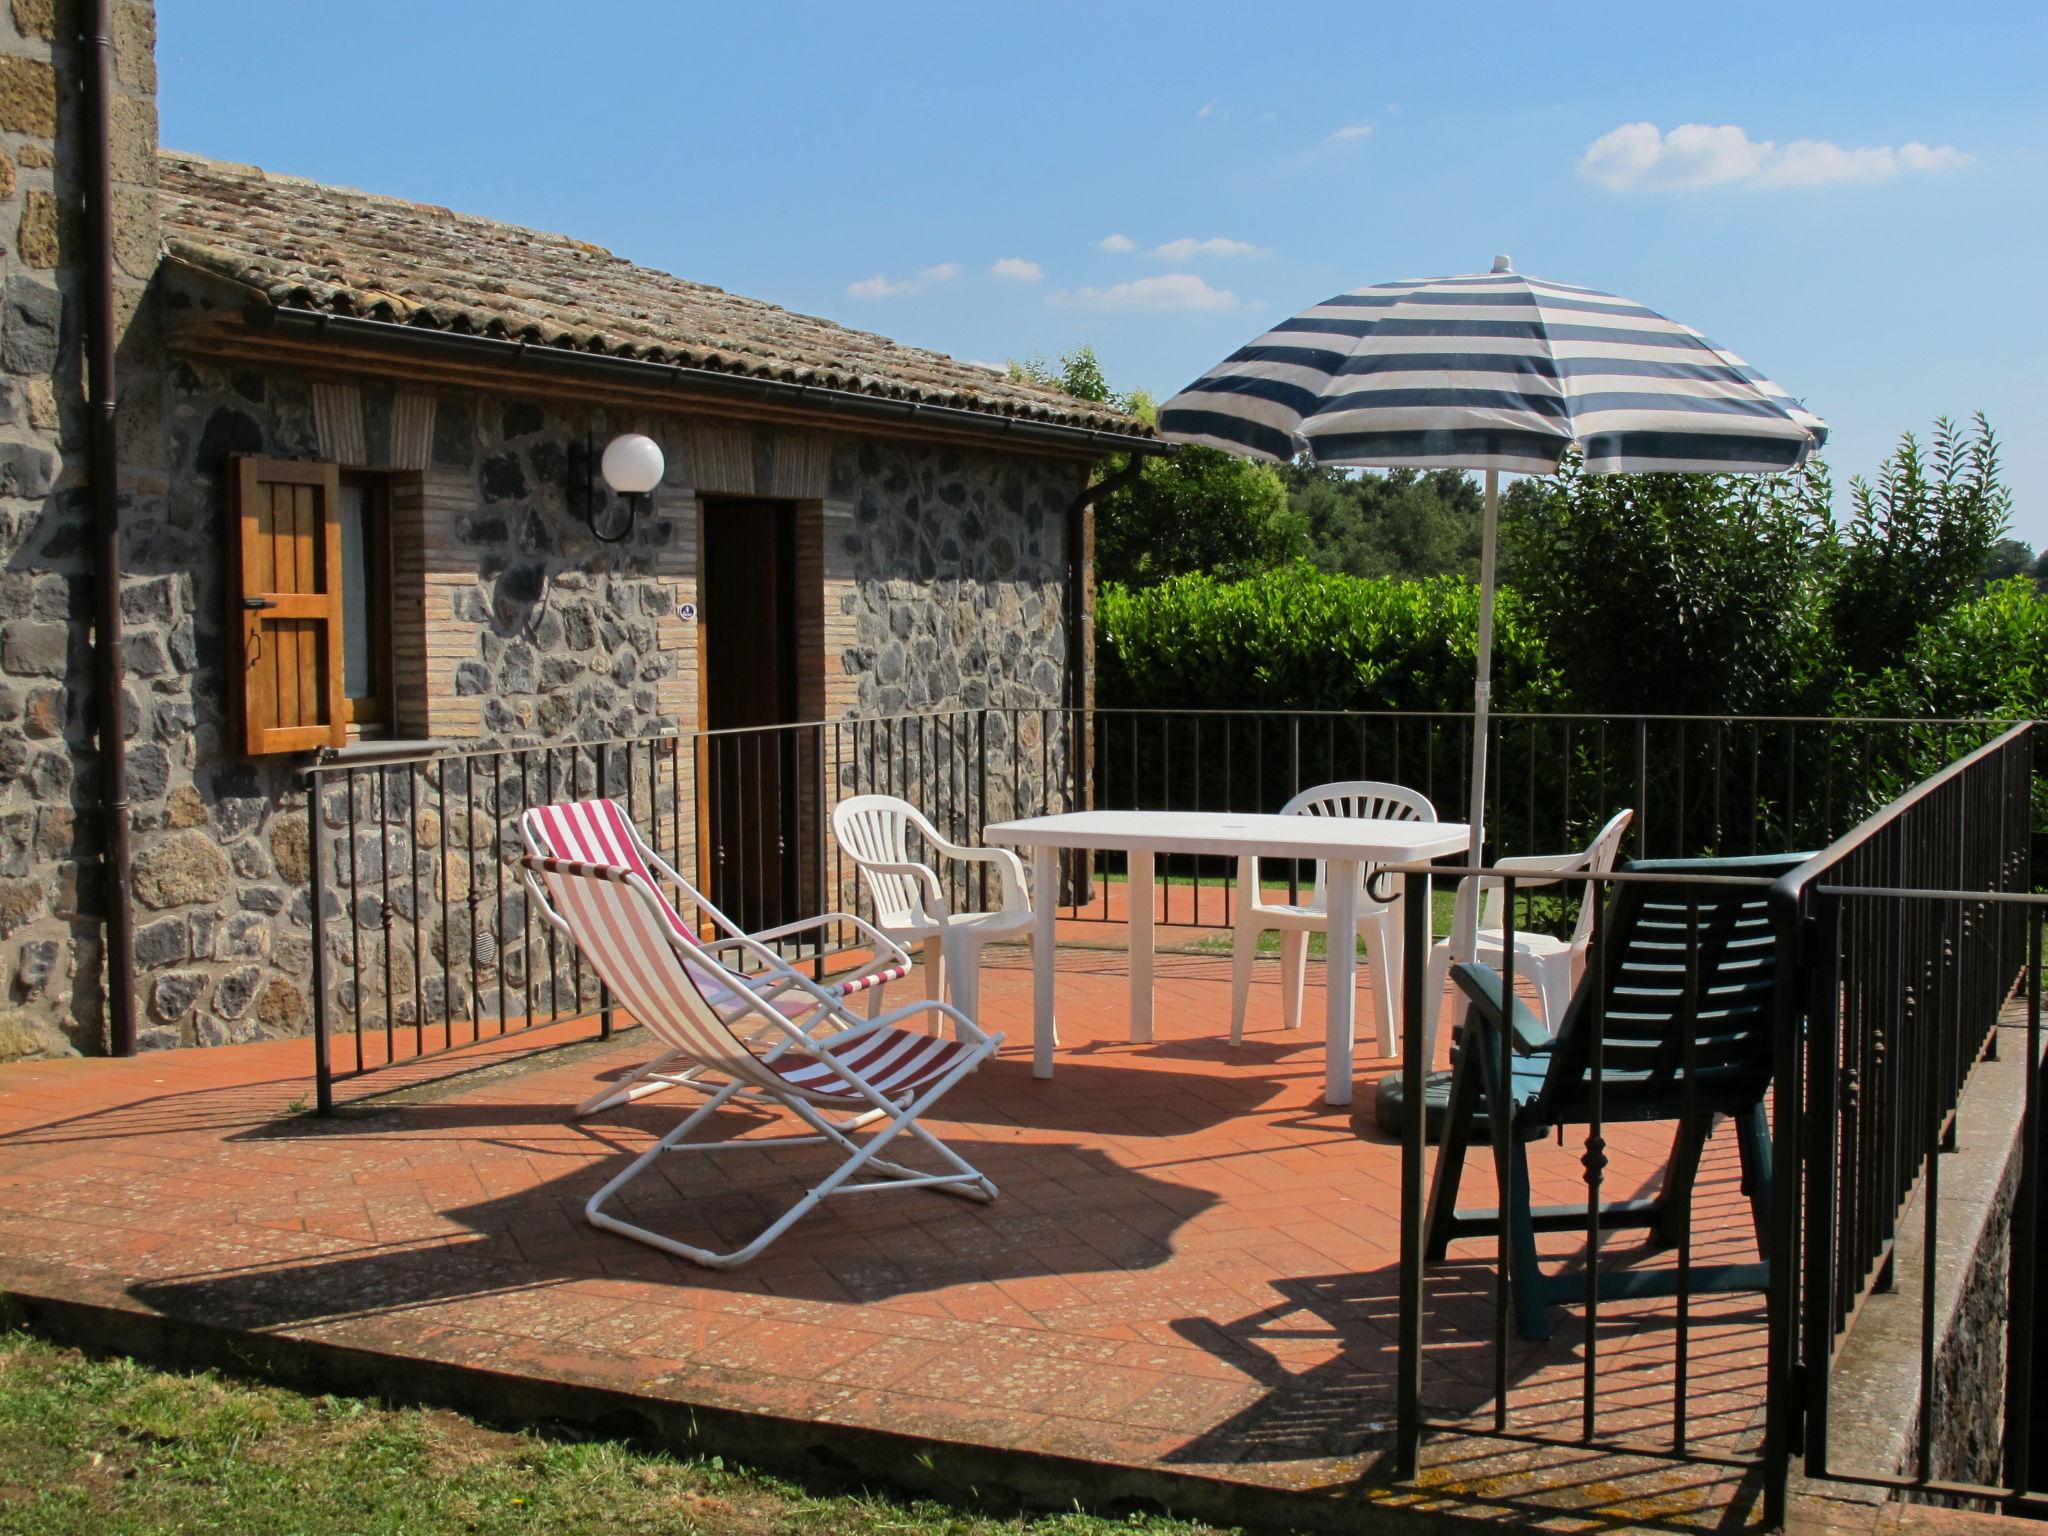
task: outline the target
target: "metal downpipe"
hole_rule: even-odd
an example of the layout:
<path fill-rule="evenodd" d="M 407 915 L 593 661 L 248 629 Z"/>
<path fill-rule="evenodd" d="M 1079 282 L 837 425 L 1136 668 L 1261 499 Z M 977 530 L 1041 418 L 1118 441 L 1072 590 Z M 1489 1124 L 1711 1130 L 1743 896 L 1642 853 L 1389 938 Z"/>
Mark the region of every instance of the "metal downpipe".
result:
<path fill-rule="evenodd" d="M 129 899 L 130 835 L 126 754 L 125 675 L 121 605 L 122 562 L 118 509 L 115 364 L 116 354 L 111 154 L 112 0 L 91 0 L 83 43 L 86 51 L 84 202 L 87 228 L 87 288 L 88 493 L 91 507 L 94 560 L 94 685 L 98 719 L 97 787 L 103 815 L 104 966 L 108 1049 L 116 1056 L 132 1055 L 136 1047 L 132 910 Z"/>

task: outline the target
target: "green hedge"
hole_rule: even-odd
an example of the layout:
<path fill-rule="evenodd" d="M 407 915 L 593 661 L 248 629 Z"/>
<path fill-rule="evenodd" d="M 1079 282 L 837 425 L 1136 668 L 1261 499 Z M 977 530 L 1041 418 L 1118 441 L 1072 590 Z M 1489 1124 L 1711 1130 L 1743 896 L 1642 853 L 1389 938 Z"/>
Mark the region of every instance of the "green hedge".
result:
<path fill-rule="evenodd" d="M 1898 663 L 1871 678 L 1853 680 L 1836 698 L 1837 712 L 1894 715 L 1980 716 L 2013 719 L 2048 718 L 2048 603 L 2028 577 L 2017 577 L 1991 585 L 1983 595 L 1959 604 L 1938 619 L 1921 626 Z"/>
<path fill-rule="evenodd" d="M 1106 583 L 1097 603 L 1100 722 L 1092 746 L 1101 804 L 1270 812 L 1303 785 L 1345 778 L 1385 778 L 1423 790 L 1447 817 L 1463 806 L 1478 594 L 1464 579 L 1353 578 L 1295 565 L 1234 583 L 1191 574 L 1137 592 Z M 1888 799 L 1989 737 L 1992 729 L 1918 724 L 1927 715 L 2038 717 L 2048 713 L 2048 603 L 2015 581 L 1925 626 L 1900 666 L 1839 691 L 1834 714 L 1909 717 L 1897 725 L 1829 725 L 1783 719 L 1590 721 L 1552 714 L 1572 707 L 1517 592 L 1502 590 L 1498 606 L 1489 824 L 1496 853 L 1551 852 L 1575 845 L 1617 807 L 1638 811 L 1631 853 L 1668 856 L 1822 846 Z M 2042 783 L 2042 822 L 2048 826 L 2048 780 Z M 1288 711 L 1360 711 L 1293 718 Z M 1394 719 L 1362 712 L 1417 711 Z"/>
<path fill-rule="evenodd" d="M 1471 707 L 1479 592 L 1463 578 L 1363 578 L 1324 573 L 1302 562 L 1231 583 L 1200 574 L 1180 576 L 1138 592 L 1107 583 L 1099 591 L 1096 611 L 1100 704 L 1117 707 L 1192 709 L 1464 710 Z M 1516 593 L 1502 590 L 1496 607 L 1494 704 L 1501 709 L 1539 708 L 1558 702 L 1559 686 Z"/>
<path fill-rule="evenodd" d="M 1841 715 L 1967 717 L 2007 721 L 2048 719 L 2048 600 L 2027 576 L 1993 583 L 1980 597 L 1959 604 L 1940 617 L 1921 626 L 1898 663 L 1869 678 L 1852 677 L 1838 692 L 1833 707 Z M 1893 795 L 1940 769 L 1956 755 L 1953 733 L 1934 727 L 1918 728 L 1919 745 L 1884 788 Z M 2034 792 L 2037 828 L 2048 829 L 2048 764 L 2038 746 Z M 2036 880 L 2048 879 L 2048 871 L 2037 867 Z"/>

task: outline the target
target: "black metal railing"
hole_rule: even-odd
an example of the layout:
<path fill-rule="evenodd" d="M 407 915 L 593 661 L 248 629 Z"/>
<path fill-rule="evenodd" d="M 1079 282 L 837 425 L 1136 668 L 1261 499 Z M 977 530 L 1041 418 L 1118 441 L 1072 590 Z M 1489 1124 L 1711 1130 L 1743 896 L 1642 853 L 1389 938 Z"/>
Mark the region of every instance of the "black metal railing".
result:
<path fill-rule="evenodd" d="M 987 822 L 1082 806 L 1273 811 L 1300 789 L 1336 778 L 1385 778 L 1423 790 L 1448 818 L 1462 815 L 1470 753 L 1470 717 L 1456 714 L 990 709 L 477 750 L 381 761 L 325 761 L 307 772 L 318 932 L 312 981 L 323 1106 L 336 1080 L 540 1025 L 611 1016 L 594 980 L 527 903 L 508 861 L 520 852 L 518 818 L 530 806 L 600 793 L 620 799 L 651 844 L 748 930 L 827 909 L 856 910 L 863 894 L 828 827 L 829 806 L 847 795 L 879 791 L 912 800 L 950 839 L 975 843 Z M 1507 853 L 1570 848 L 1622 803 L 1636 807 L 1635 851 L 1712 854 L 1822 841 L 1875 805 L 1917 765 L 1995 732 L 1991 722 L 1504 714 L 1492 717 L 1489 764 L 1490 848 Z M 1159 861 L 1160 920 L 1167 925 L 1228 926 L 1239 900 L 1231 861 L 1177 857 Z M 1066 868 L 1060 900 L 1069 919 L 1117 921 L 1118 856 L 1101 855 Z M 985 903 L 988 867 L 945 866 L 952 902 Z M 820 969 L 853 934 L 828 928 L 804 953 Z M 1261 874 L 1298 885 L 1309 872 L 1280 861 Z"/>
<path fill-rule="evenodd" d="M 2048 898 L 2033 893 L 2034 726 L 2022 724 L 1936 774 L 1785 879 L 1778 900 L 1805 923 L 1801 942 L 1813 958 L 1806 1018 L 1803 1109 L 1807 1120 L 1800 1311 L 1805 1463 L 1809 1474 L 2005 1504 L 2042 1495 L 2048 1464 L 2034 1445 L 2033 1337 L 2039 1230 L 2041 926 Z M 1965 1086 L 1981 1062 L 2020 1043 L 2015 1011 L 2024 1013 L 2021 1173 L 2003 1253 L 2011 1284 L 1993 1313 L 2008 1326 L 2004 1390 L 1985 1402 L 1943 1402 L 1937 1291 L 1948 1280 L 1942 1246 L 1943 1161 L 1960 1146 Z M 1905 1462 L 1899 1466 L 1850 1465 L 1832 1454 L 1833 1370 L 1843 1336 L 1875 1298 L 1893 1291 L 1901 1245 L 1917 1245 L 1917 1392 Z M 1991 1453 L 1959 1467 L 1957 1450 L 1939 1443 L 1942 1422 L 1958 1414 L 2002 1419 Z M 1909 1201 L 1916 1205 L 1914 1226 L 1901 1227 Z"/>
<path fill-rule="evenodd" d="M 1716 1115 L 1760 1117 L 1779 1102 L 1795 1030 L 1782 1027 L 1799 979 L 1771 911 L 1772 877 L 1788 861 L 1757 856 L 1619 870 L 1590 880 L 1595 911 L 1582 979 L 1564 1016 L 1476 1034 L 1469 1015 L 1458 1028 L 1452 1061 L 1489 1084 L 1463 1121 L 1454 1074 L 1443 1109 L 1402 1118 L 1395 1474 L 1414 1476 L 1426 1432 L 1734 1467 L 1767 1466 L 1772 1436 L 1768 1301 L 1778 1242 L 1760 1180 L 1791 1156 L 1781 1112 L 1738 1132 L 1739 1159 L 1709 1141 Z M 1446 1093 L 1431 1076 L 1433 1028 L 1465 1013 L 1426 995 L 1430 881 L 1496 877 L 1505 896 L 1494 964 L 1502 997 L 1514 998 L 1531 962 L 1517 951 L 1523 879 L 1451 861 L 1382 871 L 1376 893 L 1401 889 L 1405 938 L 1400 1090 L 1407 1107 Z M 1493 1210 L 1466 1212 L 1445 1169 L 1454 1158 L 1468 1179 L 1490 1173 Z M 1661 1168 L 1651 1186 L 1613 1190 L 1621 1161 Z M 1571 1350 L 1531 1349 L 1530 1314 L 1567 1336 Z M 1716 1334 L 1718 1359 L 1702 1363 L 1696 1337 L 1704 1325 Z M 1570 1252 L 1536 1244 L 1549 1233 L 1570 1234 Z M 1504 1214 L 1514 1197 L 1524 1206 L 1520 1235 Z M 1650 1238 L 1626 1249 L 1619 1236 L 1642 1229 Z M 1617 1372 L 1609 1352 L 1626 1343 L 1628 1356 Z M 1570 1185 L 1580 1197 L 1567 1206 L 1554 1197 Z M 1698 1182 L 1724 1185 L 1702 1200 Z"/>
<path fill-rule="evenodd" d="M 1815 926 L 1814 942 L 1836 962 L 1833 976 L 1817 980 L 1814 1021 L 1838 1048 L 1815 1058 L 1811 1101 L 1835 1128 L 1839 1152 L 1827 1206 L 1838 1233 L 1826 1286 L 1828 1328 L 1837 1331 L 1881 1276 L 1889 1257 L 1897 1208 L 1925 1165 L 1928 1145 L 1953 1143 L 1953 1109 L 1962 1081 L 1991 1038 L 1999 1006 L 2021 970 L 2028 937 L 2024 905 L 1955 900 L 1909 903 L 1887 892 L 2022 893 L 2032 889 L 2029 845 L 2032 727 L 2019 727 L 1959 761 L 1865 823 L 1787 880 L 1786 901 L 1805 900 Z"/>
<path fill-rule="evenodd" d="M 1625 805 L 1635 808 L 1631 847 L 1641 857 L 1722 856 L 1824 845 L 1922 779 L 1998 733 L 2006 723 L 1993 720 L 1502 713 L 1489 718 L 1487 818 L 1490 854 L 1565 850 Z M 1199 711 L 1097 709 L 1088 716 L 1095 803 L 1109 807 L 1271 812 L 1303 789 L 1335 780 L 1366 779 L 1398 782 L 1427 796 L 1444 819 L 1465 820 L 1469 793 L 1471 716 L 1455 712 Z M 1227 875 L 1228 860 L 1172 861 L 1185 885 L 1190 870 Z M 1166 901 L 1166 922 L 1195 909 L 1192 894 Z"/>
<path fill-rule="evenodd" d="M 1403 1159 L 1396 1466 L 1412 1472 L 1428 1430 L 1760 1467 L 1769 1521 L 1781 1520 L 1794 1455 L 1811 1475 L 2020 1508 L 2041 1495 L 2044 1374 L 2035 1368 L 2035 1306 L 2042 1290 L 2042 929 L 2048 898 L 2031 891 L 2037 806 L 2032 724 L 2006 730 L 1878 808 L 1826 849 L 1766 882 L 1723 871 L 1628 868 L 1603 880 L 1573 1025 L 1585 1081 L 1545 1125 L 1561 1143 L 1585 1209 L 1537 1217 L 1535 1230 L 1576 1233 L 1575 1253 L 1542 1256 L 1580 1266 L 1584 1285 L 1561 1318 L 1579 1345 L 1576 1383 L 1537 1368 L 1511 1340 L 1511 1289 L 1538 1266 L 1512 1251 L 1504 1223 L 1488 1242 L 1441 1244 L 1424 1199 L 1433 1172 L 1422 1116 L 1407 1117 Z M 1713 1217 L 1602 1206 L 1603 1191 L 1648 1079 L 1667 1083 L 1666 1118 L 1688 1126 L 1730 1064 L 1719 1028 L 1769 986 L 1769 1202 L 1761 1201 L 1748 1158 Z M 1886 1403 L 1901 1430 L 1899 1454 L 1868 1464 L 1830 1455 L 1831 1367 L 1876 1296 L 1886 1295 L 1905 1243 L 1919 1263 L 1912 1304 L 1917 1401 Z M 1974 1128 L 1980 1156 L 2012 1153 L 2019 1168 L 2009 1223 L 1980 1257 L 2003 1290 L 1954 1326 L 1936 1298 L 1962 1259 L 1943 1246 L 1941 1162 Z M 1408 1105 L 1423 1103 L 1437 1000 L 1424 997 L 1429 870 L 1406 870 L 1402 1089 Z M 1644 1381 L 1643 1350 L 1658 1348 L 1669 1391 L 1658 1413 L 1640 1391 L 1602 1390 L 1615 1299 L 1669 1298 L 1670 1311 L 1630 1317 L 1635 1381 Z M 1695 1340 L 1709 1276 L 1727 1279 L 1730 1247 L 1759 1264 L 1755 1306 L 1712 1302 L 1719 1368 L 1702 1377 Z M 2018 1138 L 1965 1093 L 2001 1042 L 2023 1056 Z M 1666 901 L 1656 964 L 1631 972 L 1611 930 L 1632 886 L 1640 902 Z M 1757 942 L 1731 965 L 1700 916 L 1707 887 L 1741 886 Z M 1489 1360 L 1425 1377 L 1425 1361 L 1453 1339 L 1484 1338 Z M 1514 1188 L 1520 1137 L 1480 1131 L 1498 1191 Z M 1512 996 L 1520 893 L 1508 875 L 1499 967 Z M 1957 1423 L 1980 1429 L 1989 1420 L 1992 1451 L 1972 1461 L 1943 1438 Z M 1656 1240 L 1642 1250 L 1617 1249 L 1614 1229 L 1649 1223 Z M 1955 1381 L 1988 1355 L 1977 1398 L 1952 1401 Z M 1511 1083 L 1518 1054 L 1504 1031 L 1492 1072 Z M 1665 992 L 1664 1034 L 1647 1054 L 1643 1034 Z M 1664 1344 L 1642 1344 L 1645 1329 L 1668 1329 Z M 1668 1172 L 1660 1191 L 1692 1186 Z M 1438 879 L 1480 872 L 1438 866 Z"/>
<path fill-rule="evenodd" d="M 2031 727 L 1976 721 L 1841 721 L 1497 716 L 1488 785 L 1492 849 L 1504 854 L 1567 849 L 1620 804 L 1634 805 L 1636 857 L 1748 855 L 1829 843 L 1774 884 L 1744 873 L 1709 875 L 1766 915 L 1773 971 L 1768 1147 L 1777 1176 L 1759 1238 L 1727 1211 L 1701 1225 L 1690 1208 L 1657 1222 L 1666 1254 L 1622 1252 L 1612 1239 L 1637 1218 L 1597 1213 L 1618 1150 L 1644 1131 L 1616 1116 L 1608 1076 L 1635 1050 L 1604 964 L 1610 898 L 1629 885 L 1686 887 L 1660 975 L 1690 998 L 1664 1058 L 1681 1123 L 1693 1124 L 1717 1039 L 1699 1023 L 1726 1000 L 1706 971 L 1719 939 L 1701 927 L 1701 876 L 1627 870 L 1602 878 L 1589 952 L 1591 1034 L 1574 1175 L 1594 1213 L 1541 1227 L 1578 1233 L 1587 1278 L 1577 1305 L 1558 1314 L 1581 1340 L 1571 1393 L 1513 1342 L 1506 1235 L 1425 1267 L 1421 1218 L 1429 1164 L 1418 1115 L 1403 1148 L 1397 1459 L 1409 1467 L 1428 1428 L 1762 1467 L 1770 1510 L 1780 1513 L 1792 1457 L 1814 1474 L 2010 1504 L 2036 1491 L 2042 1469 L 2033 1328 L 2041 1185 L 2041 897 L 2030 894 L 2041 809 Z M 826 910 L 860 910 L 859 882 L 828 830 L 833 803 L 873 791 L 913 800 L 949 838 L 975 843 L 987 822 L 1083 806 L 1271 811 L 1308 784 L 1354 776 L 1410 783 L 1460 816 L 1470 743 L 1458 716 L 1136 712 L 993 709 L 319 764 L 307 773 L 320 1106 L 329 1109 L 337 1081 L 553 1023 L 613 1024 L 604 990 L 530 906 L 512 867 L 528 807 L 595 794 L 618 798 L 652 848 L 747 928 Z M 1935 1252 L 1941 1233 L 1941 1156 L 1958 1142 L 1967 1085 L 2002 1036 L 2027 1053 L 2022 1167 L 2012 1226 L 1999 1464 L 1960 1476 L 1937 1453 L 1943 1414 L 1932 1264 L 1922 1265 L 1915 1443 L 1899 1466 L 1847 1466 L 1829 1445 L 1830 1364 L 1873 1297 L 1887 1295 L 1902 1237 Z M 1671 1316 L 1633 1317 L 1636 1328 L 1671 1326 L 1665 1418 L 1601 1394 L 1612 1314 L 1599 1276 L 1640 1270 L 1639 1295 L 1670 1297 Z M 1431 910 L 1409 870 L 1402 1071 L 1409 1104 L 1423 1102 Z M 1217 926 L 1232 918 L 1231 867 L 1161 860 L 1163 920 Z M 1695 1340 L 1707 1276 L 1747 1243 L 1768 1274 L 1758 1302 L 1710 1304 L 1720 1362 L 1704 1379 Z M 1060 898 L 1068 916 L 1115 918 L 1113 861 L 1069 869 Z M 855 935 L 827 926 L 787 953 L 823 973 Z M 1477 1341 L 1490 1355 L 1425 1380 L 1424 1358 Z M 1513 931 L 1533 910 L 1510 876 L 1504 971 L 1513 992 Z M 952 902 L 986 901 L 978 870 L 948 867 Z M 1490 1158 L 1499 1189 L 1515 1181 L 1505 1137 Z M 1902 1235 L 1900 1211 L 1917 1198 L 1916 1230 Z"/>
<path fill-rule="evenodd" d="M 515 861 L 524 850 L 519 819 L 535 806 L 602 795 L 618 800 L 650 846 L 734 922 L 750 932 L 823 911 L 851 910 L 860 897 L 852 868 L 828 830 L 829 806 L 854 793 L 892 793 L 918 802 L 949 837 L 973 841 L 985 822 L 1073 805 L 1073 770 L 1058 710 L 984 710 L 391 757 L 337 756 L 306 771 L 315 944 L 312 971 L 318 1106 L 331 1110 L 336 1082 L 539 1027 L 593 1019 L 604 1036 L 614 1027 L 608 997 L 577 955 L 531 907 Z M 859 939 L 852 929 L 827 925 L 784 949 L 822 974 L 840 948 Z M 980 873 L 948 868 L 949 898 L 960 906 L 986 897 Z"/>

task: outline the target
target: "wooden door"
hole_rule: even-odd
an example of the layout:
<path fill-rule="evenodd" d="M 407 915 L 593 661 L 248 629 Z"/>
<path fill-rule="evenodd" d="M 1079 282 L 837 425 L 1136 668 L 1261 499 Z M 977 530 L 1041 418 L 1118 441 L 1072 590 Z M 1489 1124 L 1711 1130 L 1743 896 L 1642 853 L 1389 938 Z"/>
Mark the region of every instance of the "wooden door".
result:
<path fill-rule="evenodd" d="M 795 508 L 791 503 L 741 499 L 707 499 L 703 506 L 704 554 L 700 596 L 705 665 L 704 700 L 707 730 L 734 734 L 710 737 L 702 769 L 707 797 L 705 871 L 712 901 L 749 931 L 795 918 L 799 816 L 795 733 L 770 728 L 795 721 L 797 693 L 795 634 Z"/>

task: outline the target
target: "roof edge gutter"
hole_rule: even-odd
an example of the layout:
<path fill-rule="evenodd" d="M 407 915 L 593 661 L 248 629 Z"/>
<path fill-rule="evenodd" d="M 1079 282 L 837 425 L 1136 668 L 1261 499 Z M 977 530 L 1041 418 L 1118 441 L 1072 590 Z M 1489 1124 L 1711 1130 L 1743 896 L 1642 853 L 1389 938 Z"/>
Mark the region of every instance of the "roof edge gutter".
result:
<path fill-rule="evenodd" d="M 580 352 L 551 345 L 462 333 L 291 306 L 253 304 L 244 312 L 253 328 L 363 344 L 381 349 L 439 356 L 513 370 L 536 368 L 559 374 L 651 386 L 665 384 L 691 397 L 786 406 L 862 420 L 932 424 L 991 438 L 1106 453 L 1168 455 L 1178 447 L 1150 437 L 1059 424 L 920 401 L 890 399 L 857 392 L 650 360 Z"/>

